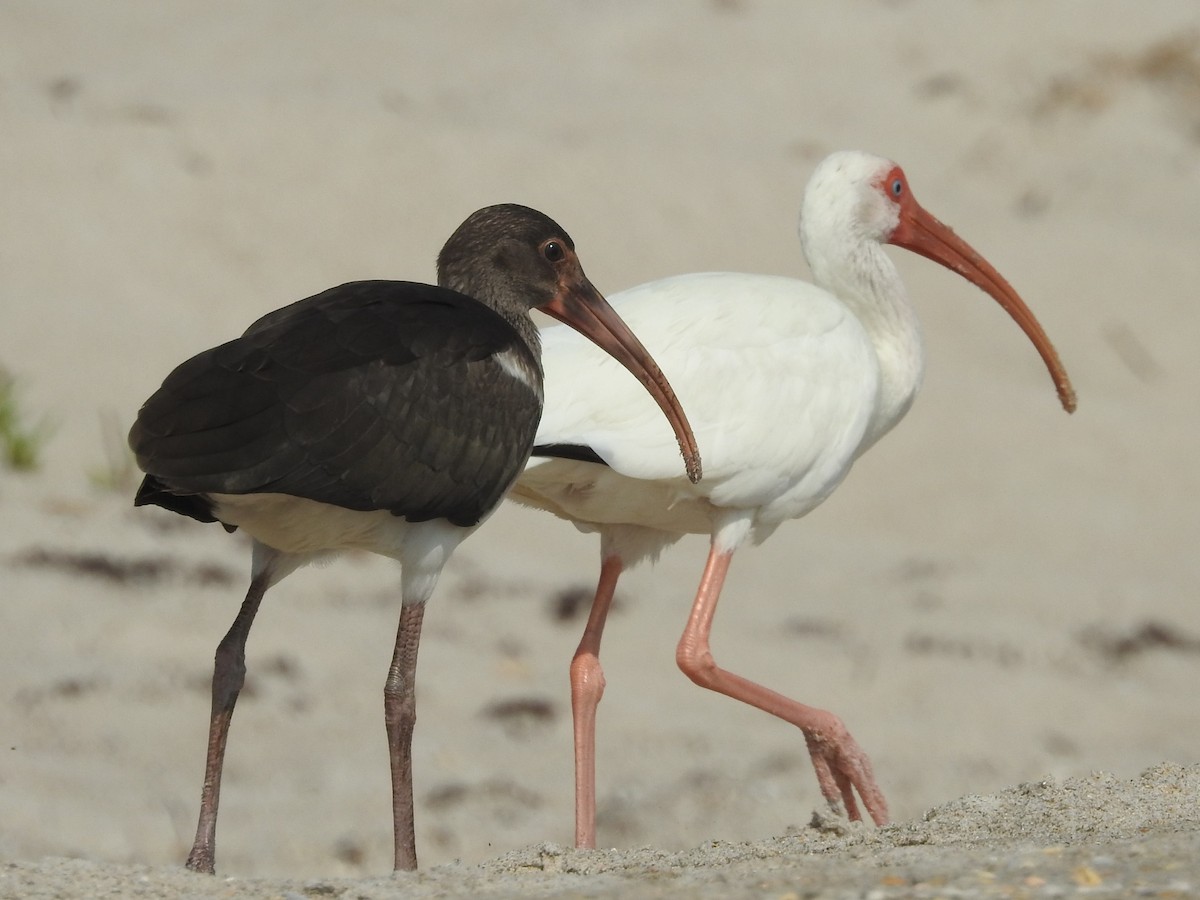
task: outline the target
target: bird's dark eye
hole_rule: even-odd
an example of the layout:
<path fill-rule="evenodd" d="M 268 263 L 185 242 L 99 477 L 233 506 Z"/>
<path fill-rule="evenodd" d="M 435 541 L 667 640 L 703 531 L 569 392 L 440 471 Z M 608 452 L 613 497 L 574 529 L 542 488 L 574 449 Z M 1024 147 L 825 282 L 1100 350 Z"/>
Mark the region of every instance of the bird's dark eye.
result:
<path fill-rule="evenodd" d="M 552 240 L 546 242 L 542 248 L 542 253 L 547 260 L 554 263 L 561 261 L 565 258 L 565 251 L 562 244 L 557 241 Z"/>
<path fill-rule="evenodd" d="M 890 188 L 891 192 L 894 197 L 899 198 L 903 193 L 903 181 L 899 178 L 895 178 L 891 183 Z"/>

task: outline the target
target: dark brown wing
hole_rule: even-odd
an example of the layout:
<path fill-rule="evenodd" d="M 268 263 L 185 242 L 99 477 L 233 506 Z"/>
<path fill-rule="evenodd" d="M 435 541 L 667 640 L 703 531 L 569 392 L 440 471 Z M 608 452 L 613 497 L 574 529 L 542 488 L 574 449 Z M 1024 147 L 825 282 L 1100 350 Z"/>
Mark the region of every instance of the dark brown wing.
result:
<path fill-rule="evenodd" d="M 141 409 L 129 440 L 150 487 L 139 499 L 184 511 L 152 495 L 155 491 L 184 496 L 208 493 L 284 493 L 358 510 L 386 509 L 416 522 L 441 517 L 461 525 L 472 525 L 497 504 L 529 455 L 541 409 L 540 365 L 512 325 L 472 298 L 442 288 L 409 282 L 365 281 L 334 288 L 262 317 L 240 338 L 200 354 L 177 367 Z M 515 377 L 496 359 L 501 356 L 518 360 L 534 375 L 536 389 Z"/>

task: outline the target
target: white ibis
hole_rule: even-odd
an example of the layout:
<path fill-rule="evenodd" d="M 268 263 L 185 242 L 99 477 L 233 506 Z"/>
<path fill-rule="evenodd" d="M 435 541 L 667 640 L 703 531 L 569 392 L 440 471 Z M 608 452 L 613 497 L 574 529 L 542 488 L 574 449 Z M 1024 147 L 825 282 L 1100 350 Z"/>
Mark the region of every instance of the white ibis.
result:
<path fill-rule="evenodd" d="M 134 504 L 155 504 L 193 518 L 245 530 L 253 539 L 252 580 L 238 615 L 215 653 L 210 730 L 198 828 L 186 865 L 195 871 L 214 872 L 216 819 L 227 732 L 245 672 L 244 649 L 251 625 L 266 590 L 300 566 L 354 547 L 393 558 L 402 564 L 400 622 L 384 694 L 392 783 L 396 870 L 416 868 L 411 762 L 416 657 L 425 605 L 451 552 L 494 510 L 528 458 L 542 406 L 543 379 L 537 330 L 528 312 L 537 307 L 579 330 L 632 371 L 662 409 L 678 436 L 691 477 L 699 477 L 699 456 L 686 418 L 658 366 L 584 275 L 569 235 L 549 217 L 523 206 L 499 205 L 476 211 L 453 233 L 438 257 L 438 287 L 407 282 L 368 281 L 345 284 L 272 312 L 255 322 L 241 337 L 195 356 L 175 369 L 142 408 L 128 440 L 146 476 Z"/>
<path fill-rule="evenodd" d="M 1007 282 L 977 253 L 917 203 L 900 168 L 892 162 L 857 152 L 839 152 L 825 159 L 811 176 L 803 201 L 799 236 L 816 283 L 765 275 L 706 273 L 668 278 L 630 289 L 610 299 L 668 372 L 705 449 L 705 479 L 693 485 L 673 472 L 673 443 L 648 404 L 620 381 L 613 366 L 562 328 L 542 332 L 548 394 L 532 457 L 511 496 L 556 514 L 601 535 L 601 572 L 591 614 L 570 668 L 576 757 L 576 844 L 595 847 L 595 715 L 605 684 L 599 657 L 602 630 L 621 572 L 691 533 L 711 535 L 709 557 L 675 657 L 680 668 L 699 685 L 755 706 L 798 727 L 803 732 L 823 796 L 858 820 L 856 792 L 875 823 L 887 822 L 887 807 L 867 759 L 840 719 L 718 667 L 710 651 L 709 636 L 719 595 L 734 553 L 747 539 L 761 543 L 784 521 L 804 516 L 830 495 L 860 456 L 899 421 L 910 407 L 922 378 L 923 352 L 918 320 L 883 244 L 895 244 L 930 258 L 980 286 L 1008 311 L 1034 343 L 1054 378 L 1063 407 L 1073 412 L 1075 396 L 1058 356 L 1034 316 Z"/>

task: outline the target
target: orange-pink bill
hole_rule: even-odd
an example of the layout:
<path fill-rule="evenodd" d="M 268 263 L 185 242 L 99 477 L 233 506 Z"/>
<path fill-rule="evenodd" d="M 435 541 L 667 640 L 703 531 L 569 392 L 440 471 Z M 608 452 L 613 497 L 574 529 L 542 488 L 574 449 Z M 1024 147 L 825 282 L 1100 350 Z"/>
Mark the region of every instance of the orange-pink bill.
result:
<path fill-rule="evenodd" d="M 923 256 L 963 276 L 994 298 L 1013 318 L 1033 343 L 1045 363 L 1054 382 L 1060 402 L 1068 414 L 1076 410 L 1076 395 L 1066 371 L 1053 345 L 1035 316 L 1008 282 L 978 252 L 920 205 L 913 196 L 899 167 L 894 167 L 880 185 L 901 206 L 900 221 L 889 242 Z"/>

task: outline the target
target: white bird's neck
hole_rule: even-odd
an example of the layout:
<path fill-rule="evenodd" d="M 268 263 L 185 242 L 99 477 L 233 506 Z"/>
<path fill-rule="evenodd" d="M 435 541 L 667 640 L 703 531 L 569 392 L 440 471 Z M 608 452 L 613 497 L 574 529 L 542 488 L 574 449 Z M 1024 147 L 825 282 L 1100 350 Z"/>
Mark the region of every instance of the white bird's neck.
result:
<path fill-rule="evenodd" d="M 862 324 L 873 345 L 880 369 L 880 378 L 875 408 L 859 451 L 863 452 L 892 428 L 910 408 L 923 377 L 924 350 L 920 323 L 894 263 L 876 240 L 862 239 L 837 246 L 814 235 L 804 235 L 804 247 L 816 284 L 836 295 Z"/>

